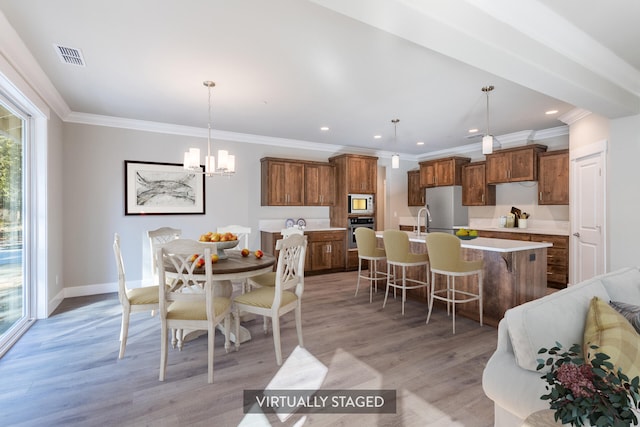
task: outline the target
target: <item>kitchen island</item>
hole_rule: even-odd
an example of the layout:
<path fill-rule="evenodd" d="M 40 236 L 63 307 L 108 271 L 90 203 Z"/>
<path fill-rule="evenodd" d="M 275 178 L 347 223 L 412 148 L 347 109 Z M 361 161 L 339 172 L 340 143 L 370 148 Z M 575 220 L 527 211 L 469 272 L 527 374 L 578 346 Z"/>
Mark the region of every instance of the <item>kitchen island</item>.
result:
<path fill-rule="evenodd" d="M 462 254 L 465 260 L 484 260 L 483 289 L 483 319 L 485 324 L 496 326 L 503 316 L 506 310 L 521 304 L 545 296 L 547 288 L 547 249 L 553 244 L 546 242 L 525 241 L 479 237 L 474 240 L 461 240 Z M 479 321 L 479 306 L 476 302 L 457 305 L 456 314 Z M 419 237 L 416 233 L 408 232 L 411 251 L 417 253 L 427 253 L 424 232 Z M 475 276 L 456 277 L 456 289 L 477 291 L 477 280 Z M 423 288 L 407 292 L 408 297 L 427 303 L 427 290 Z M 408 276 L 424 281 L 424 269 L 413 268 L 408 270 Z M 444 276 L 436 275 L 436 289 L 443 287 L 446 280 Z M 379 247 L 383 247 L 382 231 L 376 232 Z M 441 308 L 447 309 L 442 303 Z"/>

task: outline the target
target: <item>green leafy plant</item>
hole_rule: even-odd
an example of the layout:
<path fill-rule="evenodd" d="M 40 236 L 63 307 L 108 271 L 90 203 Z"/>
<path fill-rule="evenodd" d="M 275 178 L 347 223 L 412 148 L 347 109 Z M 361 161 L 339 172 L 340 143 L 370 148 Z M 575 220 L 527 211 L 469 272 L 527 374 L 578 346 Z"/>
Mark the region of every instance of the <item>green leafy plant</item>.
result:
<path fill-rule="evenodd" d="M 551 370 L 541 377 L 547 382 L 546 389 L 550 392 L 541 396 L 541 400 L 550 400 L 550 409 L 555 410 L 555 421 L 582 427 L 587 420 L 592 426 L 622 426 L 637 425 L 638 421 L 632 409 L 637 408 L 640 399 L 639 390 L 640 380 L 637 376 L 631 380 L 619 369 L 615 371 L 608 355 L 596 351 L 598 346 L 591 346 L 585 361 L 580 344 L 573 344 L 568 351 L 563 351 L 561 344 L 556 341 L 556 346 L 549 349 L 541 348 L 537 354 L 549 354 L 547 359 L 538 359 L 537 371 L 549 365 Z"/>

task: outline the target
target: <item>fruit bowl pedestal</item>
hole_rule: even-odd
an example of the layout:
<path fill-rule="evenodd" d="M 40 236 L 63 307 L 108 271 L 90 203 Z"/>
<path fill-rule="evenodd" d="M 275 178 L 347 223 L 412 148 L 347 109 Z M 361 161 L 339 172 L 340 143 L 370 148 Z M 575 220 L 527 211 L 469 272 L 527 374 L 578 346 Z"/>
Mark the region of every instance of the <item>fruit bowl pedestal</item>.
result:
<path fill-rule="evenodd" d="M 215 245 L 215 246 L 217 253 L 219 259 L 226 259 L 227 257 L 226 252 L 225 254 L 225 249 L 229 249 L 234 247 L 238 245 L 239 241 L 238 240 L 234 240 L 232 241 L 210 242 L 205 242 L 206 244 Z"/>

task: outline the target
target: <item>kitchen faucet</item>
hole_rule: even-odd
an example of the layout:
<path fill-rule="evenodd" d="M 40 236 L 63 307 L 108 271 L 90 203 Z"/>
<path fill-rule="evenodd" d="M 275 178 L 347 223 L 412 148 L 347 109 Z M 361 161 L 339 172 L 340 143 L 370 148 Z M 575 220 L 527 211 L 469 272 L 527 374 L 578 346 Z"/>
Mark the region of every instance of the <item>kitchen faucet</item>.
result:
<path fill-rule="evenodd" d="M 432 221 L 431 215 L 429 210 L 428 205 L 419 210 L 417 216 L 417 231 L 416 229 L 417 236 L 421 236 L 420 218 L 423 212 L 425 213 L 425 234 L 427 233 L 428 227 L 428 222 Z"/>

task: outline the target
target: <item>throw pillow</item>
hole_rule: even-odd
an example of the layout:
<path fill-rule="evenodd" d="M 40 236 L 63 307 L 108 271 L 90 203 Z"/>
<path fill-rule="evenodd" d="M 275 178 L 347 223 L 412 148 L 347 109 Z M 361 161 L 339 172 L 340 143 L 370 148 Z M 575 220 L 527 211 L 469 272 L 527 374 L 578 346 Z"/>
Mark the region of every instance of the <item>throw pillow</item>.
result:
<path fill-rule="evenodd" d="M 640 375 L 640 336 L 626 319 L 601 298 L 594 297 L 591 301 L 585 324 L 583 350 L 585 355 L 592 350 L 588 347 L 593 344 L 598 346 L 597 352 L 604 353 L 610 356 L 610 361 L 616 368 L 621 368 L 623 373 L 631 379 Z"/>
<path fill-rule="evenodd" d="M 640 335 L 640 306 L 635 305 L 618 301 L 611 301 L 610 305 L 627 319 Z"/>

